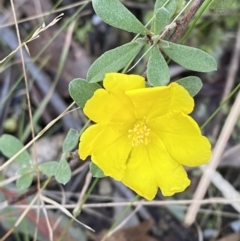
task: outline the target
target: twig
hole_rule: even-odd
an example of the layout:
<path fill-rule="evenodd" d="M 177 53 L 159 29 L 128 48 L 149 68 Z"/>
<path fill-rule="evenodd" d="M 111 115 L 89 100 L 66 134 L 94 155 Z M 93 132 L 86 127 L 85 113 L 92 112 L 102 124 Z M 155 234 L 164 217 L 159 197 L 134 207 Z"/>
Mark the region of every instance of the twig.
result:
<path fill-rule="evenodd" d="M 233 198 L 229 199 L 228 199 L 220 197 L 218 198 L 211 198 L 200 200 L 194 200 L 190 199 L 186 200 L 170 200 L 150 201 L 152 202 L 142 200 L 140 201 L 136 201 L 133 203 L 128 201 L 114 202 L 95 203 L 91 203 L 83 204 L 82 209 L 91 208 L 102 208 L 111 207 L 128 206 L 130 205 L 135 206 L 139 205 L 139 204 L 143 206 L 160 206 L 181 205 L 186 205 L 194 203 L 197 203 L 201 205 L 212 204 L 223 204 L 228 205 L 234 203 L 240 203 L 240 199 Z M 12 205 L 11 208 L 20 209 L 24 209 L 29 206 L 27 205 Z M 67 204 L 62 206 L 66 208 L 69 209 L 73 209 L 77 206 L 74 202 L 73 204 Z M 58 208 L 53 205 L 47 205 L 45 206 L 47 209 L 51 209 L 53 210 Z M 37 205 L 33 205 L 31 209 L 37 209 L 38 207 Z M 240 215 L 235 214 L 238 216 Z"/>
<path fill-rule="evenodd" d="M 173 42 L 177 42 L 182 36 L 183 34 L 186 30 L 189 23 L 195 15 L 195 14 L 200 7 L 204 1 L 205 0 L 195 0 L 189 9 L 184 15 L 182 19 L 177 21 L 176 22 L 177 25 L 174 31 L 169 40 L 169 41 Z"/>

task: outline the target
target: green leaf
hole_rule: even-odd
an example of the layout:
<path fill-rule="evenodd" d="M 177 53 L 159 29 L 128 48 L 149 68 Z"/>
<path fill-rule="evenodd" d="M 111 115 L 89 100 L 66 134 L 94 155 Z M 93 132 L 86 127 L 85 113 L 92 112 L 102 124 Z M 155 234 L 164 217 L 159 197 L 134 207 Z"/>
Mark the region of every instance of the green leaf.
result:
<path fill-rule="evenodd" d="M 17 172 L 16 171 L 16 175 L 20 175 L 20 176 L 17 180 L 16 184 L 17 188 L 21 191 L 23 191 L 30 187 L 31 184 L 33 179 L 33 170 L 31 166 L 29 167 L 25 167 L 19 168 Z"/>
<path fill-rule="evenodd" d="M 186 5 L 186 0 L 177 0 L 176 3 L 176 9 L 175 14 L 177 14 L 181 12 L 182 10 Z"/>
<path fill-rule="evenodd" d="M 69 91 L 70 95 L 79 107 L 83 108 L 88 99 L 89 99 L 93 96 L 94 92 L 98 89 L 102 87 L 96 83 L 90 83 L 87 81 L 83 79 L 78 79 L 80 78 L 72 80 L 69 84 Z"/>
<path fill-rule="evenodd" d="M 71 176 L 71 170 L 66 160 L 65 159 L 61 159 L 59 163 L 58 162 L 58 166 L 55 173 L 55 177 L 56 181 L 60 183 L 65 184 L 70 180 Z"/>
<path fill-rule="evenodd" d="M 119 0 L 92 0 L 93 7 L 96 13 L 103 21 L 112 26 L 125 30 L 129 32 L 138 33 L 145 35 L 148 31 L 144 26 Z"/>
<path fill-rule="evenodd" d="M 190 76 L 183 78 L 176 81 L 176 83 L 180 84 L 181 85 L 187 90 L 192 97 L 196 95 L 201 89 L 203 85 L 201 79 L 199 77 L 193 76 Z"/>
<path fill-rule="evenodd" d="M 55 161 L 49 161 L 51 162 L 46 162 L 39 165 L 38 168 L 42 173 L 49 177 L 54 176 L 55 176 L 59 163 Z"/>
<path fill-rule="evenodd" d="M 16 175 L 23 175 L 28 174 L 33 172 L 33 171 L 32 167 L 23 167 L 21 168 L 20 168 L 17 170 Z"/>
<path fill-rule="evenodd" d="M 173 60 L 177 63 L 186 68 L 195 71 L 204 72 L 208 72 L 215 71 L 217 68 L 217 64 L 215 60 L 212 56 L 205 52 L 199 49 L 169 42 L 162 40 L 161 39 L 159 45 L 163 52 L 167 55 Z"/>
<path fill-rule="evenodd" d="M 10 158 L 13 156 L 24 147 L 20 140 L 13 136 L 8 134 L 5 134 L 0 137 L 0 150 L 6 157 Z M 30 160 L 30 154 L 26 150 L 22 152 L 16 159 L 20 164 L 28 164 Z"/>
<path fill-rule="evenodd" d="M 103 172 L 97 165 L 92 162 L 90 164 L 90 171 L 93 177 L 100 178 L 106 177 L 105 176 Z"/>
<path fill-rule="evenodd" d="M 22 191 L 23 191 L 29 188 L 31 185 L 33 178 L 33 174 L 31 173 L 27 173 L 29 174 L 25 174 L 21 176 L 21 177 L 17 179 L 16 185 L 19 190 Z"/>
<path fill-rule="evenodd" d="M 143 45 L 136 42 L 131 42 L 106 52 L 97 59 L 91 66 L 88 71 L 87 76 L 87 80 L 90 82 L 97 82 L 103 80 L 104 77 L 106 73 L 112 72 L 116 72 L 125 67 L 138 53 L 142 47 Z"/>
<path fill-rule="evenodd" d="M 213 0 L 210 6 L 210 9 L 218 13 L 222 13 L 230 8 L 234 1 L 235 0 Z"/>
<path fill-rule="evenodd" d="M 155 17 L 153 21 L 153 32 L 156 34 L 160 34 L 166 25 L 169 24 L 170 20 L 170 16 L 168 11 L 164 8 L 163 7 L 159 9 L 158 9 L 156 13 Z"/>
<path fill-rule="evenodd" d="M 79 133 L 78 131 L 74 129 L 70 129 L 65 139 L 64 138 L 63 147 L 63 153 L 67 153 L 71 151 L 75 148 L 79 141 Z"/>
<path fill-rule="evenodd" d="M 169 18 L 171 18 L 174 14 L 176 10 L 177 6 L 176 0 L 156 0 L 154 8 L 154 13 L 156 13 L 158 9 L 162 7 L 166 8 L 166 9 L 169 13 Z"/>
<path fill-rule="evenodd" d="M 168 66 L 164 58 L 159 50 L 157 46 L 156 46 L 151 50 L 151 54 L 148 63 L 147 68 L 147 72 L 148 82 L 153 86 L 159 86 L 166 85 L 169 83 L 170 79 L 170 75 Z"/>

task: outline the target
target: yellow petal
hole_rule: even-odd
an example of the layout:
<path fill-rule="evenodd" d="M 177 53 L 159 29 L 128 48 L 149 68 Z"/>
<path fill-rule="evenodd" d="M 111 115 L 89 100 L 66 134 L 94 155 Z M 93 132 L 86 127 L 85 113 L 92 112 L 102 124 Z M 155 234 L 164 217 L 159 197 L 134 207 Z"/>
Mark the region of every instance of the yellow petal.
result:
<path fill-rule="evenodd" d="M 200 130 L 197 124 L 191 117 L 184 114 L 176 111 L 164 116 L 159 117 L 149 121 L 148 126 L 162 141 L 166 149 L 173 158 L 178 162 L 183 165 L 190 166 L 197 166 L 206 163 L 210 160 L 211 154 L 211 146 L 207 138 L 202 135 Z"/>
<path fill-rule="evenodd" d="M 104 130 L 105 126 L 102 124 L 96 124 L 87 128 L 82 134 L 80 138 L 79 149 L 78 151 L 80 159 L 84 160 L 89 156 L 92 154 L 93 147 L 95 143 L 96 140 L 99 136 Z"/>
<path fill-rule="evenodd" d="M 86 116 L 87 116 L 92 120 L 97 123 L 102 122 L 114 121 L 118 121 L 123 122 L 134 118 L 134 109 L 132 104 L 129 98 L 125 94 L 125 90 L 132 90 L 138 88 L 145 88 L 145 82 L 143 77 L 135 75 L 128 75 L 115 73 L 107 74 L 103 82 L 105 89 L 98 89 L 94 94 L 92 98 L 88 100 L 83 110 Z"/>
<path fill-rule="evenodd" d="M 145 117 L 148 119 L 150 119 L 164 115 L 171 111 L 178 110 L 183 112 L 187 114 L 192 112 L 194 105 L 193 98 L 189 94 L 183 87 L 176 83 L 173 83 L 168 86 L 156 87 L 142 89 L 138 89 L 125 92 L 130 98 L 132 102 L 135 109 L 135 113 L 137 119 Z"/>
<path fill-rule="evenodd" d="M 171 157 L 159 138 L 156 135 L 152 134 L 152 142 L 147 145 L 142 144 L 135 147 L 133 149 L 127 164 L 127 168 L 124 176 L 122 180 L 123 183 L 130 188 L 140 195 L 149 200 L 151 200 L 155 197 L 157 190 L 158 186 L 161 190 L 162 194 L 165 196 L 170 196 L 176 193 L 185 190 L 189 186 L 190 182 L 187 176 L 186 172 L 182 166 Z"/>
<path fill-rule="evenodd" d="M 157 185 L 151 164 L 149 159 L 148 152 L 146 146 L 142 144 L 143 145 L 139 145 L 133 149 L 130 156 L 127 164 L 127 168 L 125 172 L 125 174 L 122 180 L 123 183 L 127 186 L 133 190 L 138 194 L 148 200 L 152 200 L 155 196 L 157 192 Z"/>
<path fill-rule="evenodd" d="M 153 172 L 155 176 L 158 187 L 160 188 L 164 196 L 170 196 L 178 192 L 182 192 L 190 185 L 190 181 L 187 176 L 186 172 L 182 166 L 171 157 L 159 138 L 155 135 L 154 141 L 147 146 L 148 150 L 149 158 Z"/>
<path fill-rule="evenodd" d="M 128 133 L 127 131 L 129 127 L 126 123 L 108 123 L 103 125 L 97 124 L 91 128 L 86 130 L 83 134 L 80 140 L 80 150 L 79 148 L 80 157 L 85 157 L 87 154 L 92 156 L 92 161 L 103 171 L 106 176 L 110 176 L 117 180 L 121 179 L 125 171 L 126 167 L 126 162 L 132 147 L 130 139 L 128 137 Z"/>
<path fill-rule="evenodd" d="M 118 98 L 113 94 L 108 92 L 104 89 L 98 89 L 94 94 L 92 98 L 88 100 L 83 110 L 86 116 L 93 121 L 97 123 L 104 122 L 114 121 L 118 121 L 123 122 L 134 118 L 134 114 L 133 116 L 134 111 L 132 110 L 131 109 L 132 105 L 129 100 L 129 108 L 125 108 L 123 104 L 123 98 L 127 99 L 127 97 L 122 96 L 122 99 Z"/>
<path fill-rule="evenodd" d="M 129 75 L 118 73 L 107 73 L 103 81 L 104 88 L 110 92 L 118 93 L 120 92 L 124 93 L 125 91 L 130 90 L 142 88 L 145 88 L 145 82 L 144 78 L 138 75 Z"/>

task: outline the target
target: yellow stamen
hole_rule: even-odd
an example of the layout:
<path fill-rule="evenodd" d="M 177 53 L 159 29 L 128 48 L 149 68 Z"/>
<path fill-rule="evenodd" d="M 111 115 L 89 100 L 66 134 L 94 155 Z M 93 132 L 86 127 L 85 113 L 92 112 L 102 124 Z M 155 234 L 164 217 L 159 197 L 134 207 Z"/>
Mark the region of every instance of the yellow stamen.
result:
<path fill-rule="evenodd" d="M 150 129 L 147 127 L 146 122 L 148 121 L 144 120 L 139 120 L 141 121 L 137 121 L 133 126 L 133 128 L 128 131 L 129 133 L 128 138 L 132 138 L 132 146 L 136 146 L 140 144 L 145 144 L 146 146 L 149 142 L 149 141 L 148 137 L 150 133 Z"/>

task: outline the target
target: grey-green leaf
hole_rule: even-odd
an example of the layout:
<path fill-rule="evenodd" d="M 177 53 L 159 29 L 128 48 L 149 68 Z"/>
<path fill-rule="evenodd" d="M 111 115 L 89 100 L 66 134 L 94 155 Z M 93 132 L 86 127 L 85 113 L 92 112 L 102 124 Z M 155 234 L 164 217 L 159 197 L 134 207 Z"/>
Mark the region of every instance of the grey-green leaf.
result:
<path fill-rule="evenodd" d="M 212 2 L 210 6 L 210 9 L 218 13 L 222 13 L 230 8 L 234 1 L 235 0 L 216 0 L 212 1 Z"/>
<path fill-rule="evenodd" d="M 29 167 L 22 167 L 17 170 L 16 175 L 24 175 L 30 173 L 34 172 L 33 171 L 31 166 Z"/>
<path fill-rule="evenodd" d="M 182 86 L 187 90 L 192 97 L 196 95 L 201 89 L 203 85 L 201 79 L 199 77 L 193 76 L 190 76 L 183 78 L 176 81 L 176 83 L 180 84 Z"/>
<path fill-rule="evenodd" d="M 96 90 L 102 87 L 96 83 L 90 83 L 87 81 L 83 79 L 78 78 L 73 80 L 69 83 L 69 91 L 70 95 L 79 107 L 83 108 L 88 99 L 90 99 L 93 95 Z"/>
<path fill-rule="evenodd" d="M 180 65 L 188 69 L 195 71 L 204 72 L 208 72 L 215 71 L 217 68 L 217 64 L 215 60 L 212 56 L 205 52 L 199 49 L 169 42 L 162 40 L 161 40 L 159 44 L 159 45 L 163 52 L 167 55 L 174 61 Z"/>
<path fill-rule="evenodd" d="M 17 179 L 16 185 L 19 190 L 22 191 L 23 191 L 30 187 L 33 179 L 33 174 L 31 173 L 27 173 L 29 174 L 25 174 L 21 176 L 21 177 Z"/>
<path fill-rule="evenodd" d="M 56 181 L 60 183 L 65 184 L 70 180 L 71 176 L 71 170 L 66 160 L 65 159 L 61 159 L 59 163 L 58 162 L 58 166 L 55 173 L 55 177 Z"/>
<path fill-rule="evenodd" d="M 24 147 L 21 141 L 15 137 L 11 135 L 7 134 L 5 134 L 0 137 L 0 150 L 6 157 L 10 158 L 13 156 Z M 30 160 L 30 154 L 26 150 L 22 152 L 16 159 L 20 164 L 28 164 Z"/>
<path fill-rule="evenodd" d="M 186 5 L 186 0 L 177 0 L 176 3 L 177 1 L 177 5 L 175 14 L 177 14 L 181 12 L 184 8 Z"/>
<path fill-rule="evenodd" d="M 67 153 L 73 150 L 76 146 L 79 141 L 79 133 L 78 131 L 74 129 L 70 129 L 68 132 L 68 133 L 65 139 L 64 138 L 63 147 L 63 153 Z"/>
<path fill-rule="evenodd" d="M 55 161 L 48 161 L 50 162 L 46 162 L 39 165 L 38 168 L 42 173 L 49 177 L 54 176 L 55 176 L 57 168 L 58 168 L 59 163 Z"/>
<path fill-rule="evenodd" d="M 112 26 L 125 30 L 129 32 L 138 33 L 145 35 L 148 31 L 144 26 L 119 0 L 92 0 L 93 7 L 97 15 L 105 22 Z"/>
<path fill-rule="evenodd" d="M 151 54 L 148 62 L 147 69 L 147 74 L 148 82 L 153 86 L 161 86 L 166 85 L 169 83 L 170 79 L 170 75 L 168 66 L 164 58 L 159 50 L 157 46 L 156 46 L 151 50 Z"/>
<path fill-rule="evenodd" d="M 142 47 L 143 45 L 136 42 L 131 42 L 106 52 L 97 59 L 91 66 L 88 71 L 87 76 L 87 80 L 90 82 L 97 82 L 102 81 L 106 73 L 115 72 L 116 72 L 123 68 L 130 62 L 131 62 L 138 53 Z"/>
<path fill-rule="evenodd" d="M 171 18 L 174 14 L 176 10 L 177 6 L 177 4 L 176 0 L 156 0 L 154 8 L 154 13 L 156 13 L 158 9 L 162 7 L 166 8 L 169 13 L 169 17 Z"/>
<path fill-rule="evenodd" d="M 166 25 L 169 24 L 170 20 L 170 16 L 168 11 L 167 11 L 165 7 L 164 9 L 163 7 L 159 9 L 158 9 L 155 15 L 155 17 L 153 21 L 153 32 L 156 34 L 160 34 Z"/>
<path fill-rule="evenodd" d="M 103 172 L 97 165 L 92 162 L 90 164 L 90 171 L 93 177 L 100 178 L 106 177 L 105 176 Z"/>

